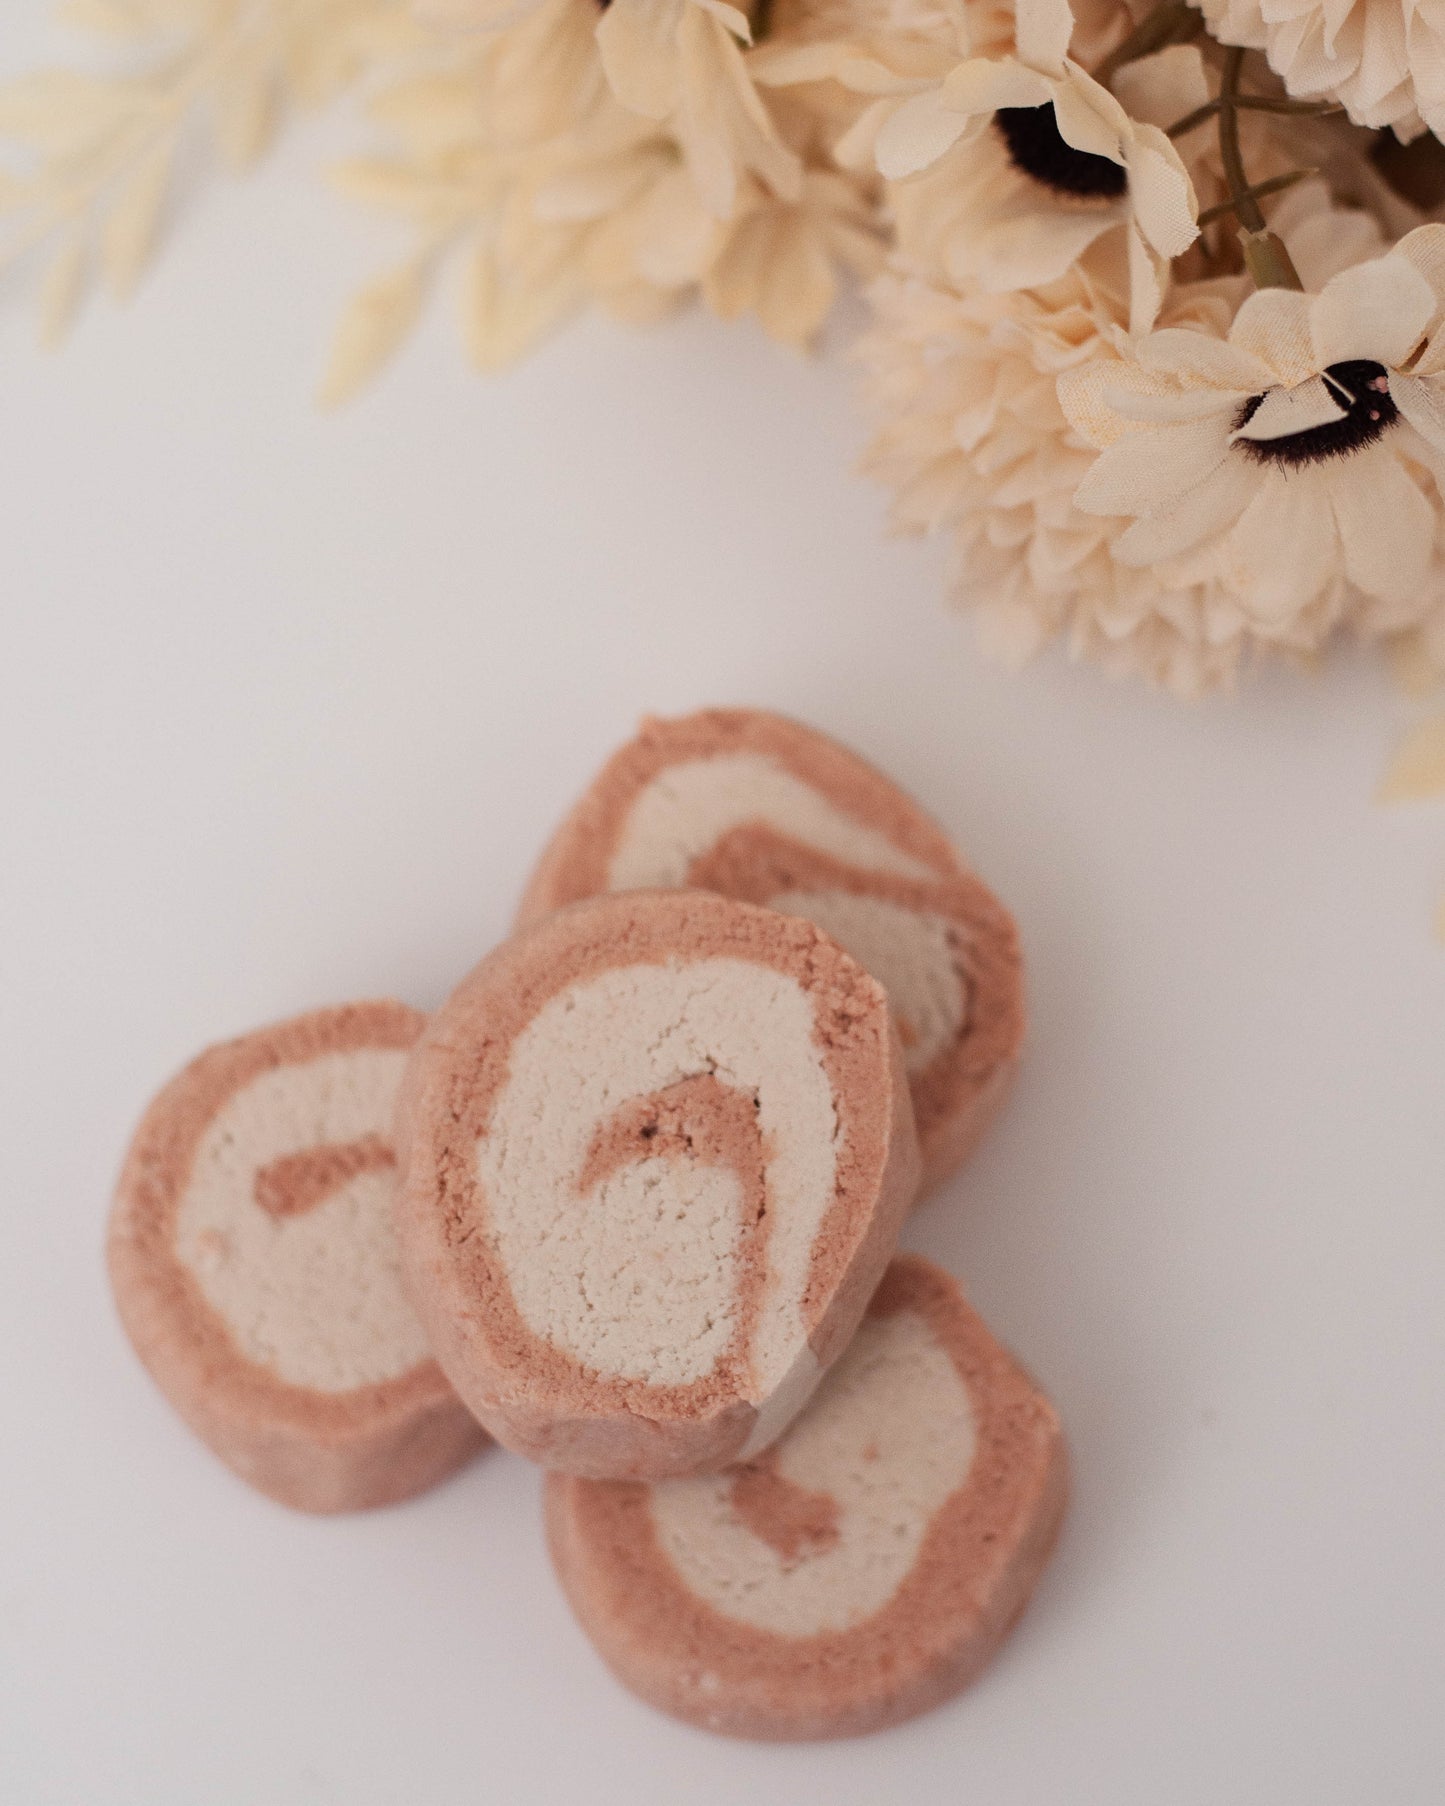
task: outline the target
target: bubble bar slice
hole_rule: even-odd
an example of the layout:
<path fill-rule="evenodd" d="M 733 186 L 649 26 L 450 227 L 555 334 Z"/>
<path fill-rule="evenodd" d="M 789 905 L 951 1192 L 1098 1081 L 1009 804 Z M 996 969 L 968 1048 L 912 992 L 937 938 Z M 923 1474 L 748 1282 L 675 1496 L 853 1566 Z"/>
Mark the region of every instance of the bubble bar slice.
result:
<path fill-rule="evenodd" d="M 546 1465 L 603 1478 L 655 1478 L 715 1470 L 768 1444 L 787 1424 L 850 1337 L 886 1264 L 917 1179 L 917 1150 L 900 1050 L 881 987 L 812 924 L 702 892 L 643 892 L 592 899 L 550 916 L 488 957 L 433 1019 L 408 1071 L 398 1118 L 405 1173 L 397 1204 L 405 1275 L 444 1369 L 468 1405 L 501 1443 Z"/>
<path fill-rule="evenodd" d="M 397 1002 L 373 1002 L 320 1011 L 209 1049 L 172 1080 L 147 1109 L 124 1164 L 110 1227 L 108 1264 L 122 1321 L 142 1361 L 185 1421 L 237 1473 L 280 1502 L 315 1512 L 381 1505 L 414 1494 L 446 1476 L 486 1439 L 443 1377 L 402 1289 L 391 1211 L 397 1176 L 391 1129 L 397 1087 L 424 1018 Z"/>
<path fill-rule="evenodd" d="M 894 1724 L 944 1700 L 976 1677 L 1025 1604 L 1053 1546 L 1066 1497 L 1066 1462 L 1058 1422 L 1050 1405 L 970 1310 L 952 1278 L 925 1260 L 910 1256 L 894 1260 L 856 1338 L 792 1428 L 768 1454 L 725 1475 L 645 1486 L 549 1476 L 545 1498 L 549 1539 L 557 1574 L 582 1625 L 617 1676 L 651 1704 L 709 1730 L 754 1738 L 803 1739 L 856 1734 Z"/>
<path fill-rule="evenodd" d="M 759 711 L 711 710 L 673 721 L 652 720 L 611 759 L 544 852 L 518 917 L 527 923 L 578 897 L 639 887 L 697 886 L 806 917 L 820 925 L 884 985 L 895 1009 L 904 1047 L 928 1190 L 962 1164 L 1001 1099 L 1016 1062 L 1024 1026 L 1021 959 L 1015 924 L 996 898 L 966 870 L 937 826 L 895 785 L 839 745 L 791 721 Z"/>

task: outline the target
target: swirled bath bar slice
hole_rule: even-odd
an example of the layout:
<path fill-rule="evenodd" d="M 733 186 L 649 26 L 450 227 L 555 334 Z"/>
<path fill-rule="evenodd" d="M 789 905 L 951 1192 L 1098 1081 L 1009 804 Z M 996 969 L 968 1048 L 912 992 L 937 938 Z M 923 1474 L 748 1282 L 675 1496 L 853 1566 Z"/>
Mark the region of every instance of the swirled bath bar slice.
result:
<path fill-rule="evenodd" d="M 1022 1609 L 1051 1551 L 1066 1498 L 1066 1465 L 1059 1425 L 1051 1406 L 965 1303 L 954 1280 L 928 1262 L 912 1256 L 894 1260 L 853 1343 L 789 1431 L 766 1455 L 721 1475 L 644 1485 L 548 1476 L 545 1510 L 554 1565 L 580 1622 L 616 1676 L 648 1702 L 706 1729 L 756 1739 L 805 1739 L 857 1734 L 893 1724 L 941 1702 L 976 1677 Z"/>
<path fill-rule="evenodd" d="M 391 1125 L 398 1084 L 424 1018 L 397 1002 L 369 1002 L 322 1010 L 208 1049 L 163 1088 L 143 1116 L 123 1168 L 109 1230 L 108 1263 L 120 1316 L 138 1355 L 183 1419 L 238 1474 L 280 1502 L 310 1511 L 336 1511 L 389 1503 L 429 1487 L 459 1465 L 486 1440 L 431 1357 L 423 1328 L 403 1291 L 391 1211 L 397 1176 Z"/>
<path fill-rule="evenodd" d="M 550 1467 L 607 1478 L 654 1478 L 716 1470 L 765 1446 L 781 1432 L 848 1341 L 886 1264 L 917 1179 L 917 1150 L 901 1053 L 881 987 L 813 924 L 700 891 L 599 896 L 551 915 L 488 956 L 431 1021 L 408 1070 L 398 1117 L 404 1164 L 397 1219 L 406 1277 L 441 1364 L 467 1404 L 501 1443 Z"/>
<path fill-rule="evenodd" d="M 528 923 L 579 897 L 640 887 L 696 886 L 812 919 L 885 985 L 894 1009 L 904 1048 L 923 1161 L 925 1191 L 942 1182 L 965 1160 L 1001 1100 L 1016 1064 L 1024 1027 L 1021 954 L 1014 920 L 989 890 L 964 868 L 942 832 L 903 791 L 855 755 L 806 727 L 767 712 L 711 709 L 677 720 L 652 720 L 611 758 L 550 843 L 524 897 L 519 919 Z"/>

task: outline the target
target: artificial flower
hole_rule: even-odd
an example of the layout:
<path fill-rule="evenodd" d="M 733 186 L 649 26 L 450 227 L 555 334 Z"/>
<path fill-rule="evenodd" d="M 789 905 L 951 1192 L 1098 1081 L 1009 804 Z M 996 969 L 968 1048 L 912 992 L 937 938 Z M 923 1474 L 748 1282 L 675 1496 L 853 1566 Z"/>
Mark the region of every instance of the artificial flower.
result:
<path fill-rule="evenodd" d="M 41 329 L 47 344 L 66 335 L 83 300 L 101 278 L 116 295 L 129 295 L 146 268 L 165 226 L 181 166 L 197 138 L 209 133 L 222 160 L 234 169 L 250 165 L 266 151 L 289 113 L 335 101 L 348 88 L 416 49 L 419 35 L 403 0 L 258 0 L 242 5 L 205 0 L 93 0 L 68 8 L 74 24 L 90 25 L 123 48 L 110 69 L 43 69 L 0 85 L 0 272 L 25 261 L 42 262 Z"/>
<path fill-rule="evenodd" d="M 643 116 L 669 126 L 677 138 L 704 201 L 720 220 L 731 215 L 740 179 L 748 172 L 784 199 L 796 198 L 801 186 L 801 163 L 782 141 L 757 91 L 739 46 L 752 41 L 748 15 L 723 0 L 611 0 L 597 29 L 598 48 L 610 85 L 623 105 Z"/>
<path fill-rule="evenodd" d="M 1113 101 L 1139 139 L 1131 165 L 1073 147 L 1056 128 L 1056 110 L 1046 107 L 1003 111 L 995 117 L 994 129 L 964 140 L 921 176 L 894 184 L 889 196 L 903 256 L 915 265 L 940 271 L 952 282 L 998 291 L 1055 282 L 1097 239 L 1115 230 L 1123 234 L 1130 260 L 1132 324 L 1146 329 L 1158 312 L 1169 275 L 1163 245 L 1181 256 L 1197 235 L 1192 175 L 1160 128 L 1187 115 L 1209 96 L 1201 55 L 1193 46 L 1177 46 L 1121 68 L 1115 81 L 1129 108 Z M 1156 160 L 1149 144 L 1165 143 L 1168 159 Z"/>
<path fill-rule="evenodd" d="M 1273 287 L 1246 295 L 1224 335 L 1174 325 L 1113 348 L 1060 380 L 1060 399 L 1073 429 L 1099 454 L 1077 488 L 1076 503 L 1083 512 L 1131 521 L 1112 546 L 1120 565 L 1216 583 L 1233 597 L 1256 635 L 1288 634 L 1302 619 L 1347 615 L 1371 632 L 1411 627 L 1445 600 L 1445 332 L 1445 225 L 1410 233 L 1391 253 L 1336 270 L 1311 294 Z"/>
<path fill-rule="evenodd" d="M 1239 662 L 1242 638 L 1236 610 L 1222 618 L 1205 585 L 1160 585 L 1148 573 L 1115 564 L 1109 549 L 1118 525 L 1078 511 L 1073 496 L 1091 461 L 1089 448 L 1071 429 L 1056 395 L 1059 375 L 1094 358 L 1127 316 L 1127 273 L 1116 245 L 1096 245 L 1058 280 L 1039 288 L 997 293 L 955 288 L 898 270 L 882 278 L 870 291 L 875 321 L 858 346 L 875 430 L 863 468 L 893 491 L 891 519 L 899 531 L 947 534 L 951 542 L 954 594 L 975 617 L 984 649 L 1010 664 L 1022 663 L 1055 637 L 1064 638 L 1072 654 L 1191 693 L 1227 679 Z M 1212 308 L 1226 317 L 1232 305 L 1218 284 L 1172 303 L 1188 318 Z"/>
<path fill-rule="evenodd" d="M 1415 621 L 1437 634 L 1445 625 L 1434 545 L 1419 590 L 1406 596 L 1403 583 L 1356 585 L 1333 528 L 1334 564 L 1323 581 L 1297 587 L 1270 608 L 1256 578 L 1210 546 L 1150 560 L 1124 498 L 1088 488 L 1101 437 L 1160 432 L 1167 423 L 1148 416 L 1159 379 L 1136 380 L 1135 342 L 1127 330 L 1127 278 L 1118 245 L 1103 238 L 1054 283 L 997 294 L 896 270 L 873 287 L 874 323 L 860 346 L 876 428 L 865 466 L 893 490 L 893 520 L 904 531 L 948 533 L 953 543 L 956 594 L 978 617 L 984 644 L 1014 662 L 1060 636 L 1074 653 L 1190 693 L 1227 681 L 1250 655 L 1282 650 L 1311 655 L 1342 625 L 1362 635 L 1389 634 Z M 1369 217 L 1333 206 L 1322 184 L 1310 181 L 1284 198 L 1273 220 L 1305 278 L 1322 294 L 1343 266 L 1375 257 L 1384 245 Z M 1229 332 L 1252 292 L 1245 277 L 1226 275 L 1172 286 L 1157 331 L 1137 345 L 1187 343 L 1204 371 L 1230 355 Z M 1387 457 L 1401 457 L 1406 434 L 1423 461 L 1406 460 L 1403 474 L 1440 517 L 1439 495 L 1428 485 L 1437 454 L 1402 414 L 1379 435 Z M 1401 390 L 1406 405 L 1423 418 L 1440 403 L 1433 348 L 1407 374 L 1421 385 Z M 1269 569 L 1316 558 L 1280 521 Z M 1435 254 L 1421 238 L 1405 255 L 1424 284 L 1438 291 Z M 1172 503 L 1187 508 L 1189 495 L 1161 479 Z M 1169 440 L 1152 439 L 1152 455 L 1167 462 Z M 1333 290 L 1322 321 L 1349 296 Z M 1398 287 L 1414 294 L 1419 317 L 1421 293 L 1407 277 Z M 1278 424 L 1279 402 L 1259 429 Z M 1205 385 L 1178 384 L 1197 399 Z"/>
<path fill-rule="evenodd" d="M 1426 129 L 1445 136 L 1445 0 L 1196 0 L 1215 35 L 1224 43 L 1262 50 L 1292 96 L 1338 99 L 1357 123 L 1372 127 L 1393 127 L 1402 138 L 1411 138 Z"/>
<path fill-rule="evenodd" d="M 333 402 L 352 395 L 400 347 L 438 273 L 450 261 L 464 265 L 463 323 L 473 360 L 484 369 L 504 365 L 588 301 L 627 321 L 651 321 L 688 297 L 699 297 L 726 319 L 751 311 L 775 338 L 799 346 L 814 337 L 834 298 L 839 272 L 872 275 L 883 251 L 873 183 L 838 173 L 819 160 L 811 122 L 786 95 L 776 97 L 768 123 L 798 173 L 782 192 L 750 170 L 739 170 L 727 214 L 721 218 L 697 181 L 696 161 L 671 120 L 657 121 L 621 103 L 608 80 L 591 0 L 536 0 L 511 26 L 446 41 L 430 68 L 381 92 L 372 113 L 397 142 L 391 154 L 354 161 L 337 173 L 351 194 L 412 221 L 416 245 L 406 261 L 364 288 L 343 317 L 323 392 Z"/>
<path fill-rule="evenodd" d="M 935 208 L 948 215 L 952 274 L 1002 289 L 1053 280 L 1100 235 L 1121 226 L 1129 253 L 1133 323 L 1146 328 L 1158 310 L 1169 260 L 1182 254 L 1197 236 L 1197 204 L 1186 164 L 1161 128 L 1190 109 L 1173 110 L 1169 92 L 1150 96 L 1149 73 L 1126 67 L 1131 92 L 1154 99 L 1159 122 L 1131 109 L 1068 54 L 1076 23 L 1065 0 L 1018 0 L 1009 55 L 993 42 L 980 49 L 974 16 L 965 6 L 948 15 L 949 35 L 908 35 L 884 55 L 854 40 L 778 49 L 761 59 L 758 79 L 766 83 L 828 79 L 877 96 L 837 148 L 845 165 L 870 154 L 882 174 L 899 185 L 893 203 L 905 236 L 910 218 L 922 236 Z M 1178 58 L 1150 58 L 1161 70 L 1155 86 L 1178 90 Z M 997 30 L 998 15 L 983 14 L 987 30 Z M 1201 74 L 1190 93 L 1203 95 Z M 921 188 L 910 196 L 907 177 Z"/>
<path fill-rule="evenodd" d="M 665 127 L 681 148 L 699 193 L 716 218 L 727 219 L 732 213 L 740 182 L 750 174 L 783 198 L 797 197 L 802 179 L 801 163 L 781 139 L 756 88 L 740 48 L 752 43 L 748 13 L 725 0 L 572 0 L 573 8 L 595 38 L 603 72 L 617 100 L 635 114 Z M 444 25 L 496 31 L 513 27 L 547 0 L 413 0 L 419 16 Z"/>

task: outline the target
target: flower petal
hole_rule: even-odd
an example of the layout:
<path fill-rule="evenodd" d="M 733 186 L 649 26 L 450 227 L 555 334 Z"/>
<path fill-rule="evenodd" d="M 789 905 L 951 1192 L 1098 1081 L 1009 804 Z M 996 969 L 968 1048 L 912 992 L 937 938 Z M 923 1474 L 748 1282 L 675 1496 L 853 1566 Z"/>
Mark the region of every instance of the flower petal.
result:
<path fill-rule="evenodd" d="M 943 81 L 942 91 L 948 105 L 963 113 L 991 113 L 1002 108 L 1029 108 L 1045 105 L 1053 98 L 1055 85 L 1043 76 L 1012 59 L 970 58 L 954 67 Z"/>
<path fill-rule="evenodd" d="M 1388 256 L 1349 268 L 1332 278 L 1310 304 L 1310 326 L 1315 353 L 1321 367 L 1351 360 L 1368 359 L 1393 368 L 1405 362 L 1419 344 L 1437 311 L 1436 298 L 1426 278 L 1405 259 Z"/>
<path fill-rule="evenodd" d="M 1390 373 L 1389 392 L 1401 414 L 1429 443 L 1445 452 L 1445 378 L 1405 376 L 1396 371 Z"/>
<path fill-rule="evenodd" d="M 1065 142 L 1081 152 L 1099 156 L 1123 165 L 1126 160 L 1126 141 L 1130 122 L 1111 94 L 1082 72 L 1071 72 L 1071 79 L 1056 84 L 1053 99 L 1057 127 Z"/>
<path fill-rule="evenodd" d="M 1139 125 L 1126 155 L 1129 189 L 1136 218 L 1145 237 L 1162 256 L 1170 258 L 1180 255 L 1198 238 L 1197 203 L 1188 172 L 1168 138 L 1155 126 Z"/>
<path fill-rule="evenodd" d="M 1445 300 L 1445 224 L 1432 223 L 1420 227 L 1408 233 L 1395 247 L 1395 255 L 1409 262 L 1427 281 L 1436 295 Z"/>
<path fill-rule="evenodd" d="M 1161 258 L 1149 245 L 1140 231 L 1136 219 L 1130 219 L 1127 231 L 1127 249 L 1129 280 L 1129 324 L 1131 332 L 1137 334 L 1147 333 L 1154 325 L 1163 302 L 1168 282 L 1168 260 Z"/>
<path fill-rule="evenodd" d="M 1324 474 L 1351 581 L 1369 596 L 1385 600 L 1411 600 L 1422 594 L 1429 572 L 1435 538 L 1436 512 L 1389 446 L 1380 444 L 1328 467 Z"/>
<path fill-rule="evenodd" d="M 1139 519 L 1114 543 L 1113 552 L 1118 561 L 1131 566 L 1148 566 L 1166 558 L 1173 558 L 1224 530 L 1243 513 L 1252 500 L 1260 478 L 1245 458 L 1226 458 L 1210 476 L 1190 490 L 1170 508 Z"/>
<path fill-rule="evenodd" d="M 1157 513 L 1207 479 L 1229 454 L 1229 419 L 1219 414 L 1200 421 L 1180 422 L 1127 435 L 1102 452 L 1082 479 L 1075 496 L 1076 506 L 1088 513 L 1115 515 L 1145 515 Z"/>
<path fill-rule="evenodd" d="M 674 38 L 678 11 L 677 0 L 613 0 L 596 27 L 596 43 L 607 81 L 622 105 L 647 118 L 662 120 L 673 109 L 679 97 L 680 81 Z"/>
<path fill-rule="evenodd" d="M 1339 547 L 1326 491 L 1314 472 L 1266 473 L 1251 503 L 1228 536 L 1222 550 L 1222 574 L 1256 624 L 1268 628 L 1282 628 L 1311 603 L 1338 573 Z"/>
<path fill-rule="evenodd" d="M 1247 395 L 1258 393 L 1274 384 L 1277 379 L 1272 368 L 1241 346 L 1189 328 L 1164 327 L 1139 342 L 1136 354 L 1142 367 L 1174 375 L 1185 383 L 1197 383 Z"/>
<path fill-rule="evenodd" d="M 1061 71 L 1067 54 L 1074 24 L 1070 0 L 1015 0 L 1015 41 L 1020 61 L 1053 74 Z"/>
<path fill-rule="evenodd" d="M 874 148 L 878 170 L 888 180 L 899 180 L 929 167 L 956 143 L 972 123 L 968 114 L 946 105 L 940 91 L 935 89 L 909 97 L 893 110 L 877 134 Z"/>
<path fill-rule="evenodd" d="M 723 0 L 691 0 L 693 4 L 714 16 L 741 43 L 750 44 L 752 40 L 751 24 L 745 12 Z"/>
<path fill-rule="evenodd" d="M 1345 210 L 1331 204 L 1328 187 L 1316 178 L 1300 183 L 1286 194 L 1272 215 L 1271 226 L 1283 240 L 1307 291 L 1318 292 L 1340 271 L 1384 254 L 1388 248 L 1377 220 L 1362 210 Z M 1291 218 L 1295 205 L 1303 210 L 1298 221 Z"/>
<path fill-rule="evenodd" d="M 1275 373 L 1276 380 L 1290 386 L 1318 373 L 1310 331 L 1309 298 L 1301 293 L 1272 287 L 1249 295 L 1241 306 L 1229 333 L 1229 341 L 1259 359 Z"/>
<path fill-rule="evenodd" d="M 1006 216 L 970 233 L 958 232 L 948 246 L 947 263 L 949 277 L 961 284 L 976 282 L 985 293 L 1001 293 L 1038 286 L 1060 279 L 1098 237 L 1118 223 L 1116 214 L 1109 210 L 1041 209 L 1037 212 Z"/>
<path fill-rule="evenodd" d="M 1177 44 L 1122 66 L 1111 79 L 1112 90 L 1132 119 L 1165 128 L 1209 101 L 1211 93 L 1200 50 L 1193 44 Z"/>
<path fill-rule="evenodd" d="M 1222 411 L 1237 412 L 1250 397 L 1247 392 L 1232 394 L 1209 389 L 1176 390 L 1171 388 L 1162 393 L 1119 387 L 1106 392 L 1105 399 L 1122 420 L 1153 424 L 1173 423 L 1202 418 Z"/>
<path fill-rule="evenodd" d="M 765 41 L 748 61 L 754 81 L 762 85 L 783 87 L 837 78 L 838 69 L 847 53 L 846 49 L 833 42 L 790 44 Z"/>
<path fill-rule="evenodd" d="M 1096 356 L 1085 363 L 1064 371 L 1057 380 L 1057 398 L 1072 429 L 1091 446 L 1101 449 L 1110 445 L 1126 433 L 1116 392 L 1125 387 L 1133 393 L 1163 396 L 1172 393 L 1172 385 L 1137 370 L 1114 357 Z"/>
<path fill-rule="evenodd" d="M 1294 387 L 1274 386 L 1266 392 L 1246 423 L 1235 429 L 1233 437 L 1258 442 L 1267 442 L 1344 419 L 1348 410 L 1340 405 L 1335 393 L 1320 375 Z"/>

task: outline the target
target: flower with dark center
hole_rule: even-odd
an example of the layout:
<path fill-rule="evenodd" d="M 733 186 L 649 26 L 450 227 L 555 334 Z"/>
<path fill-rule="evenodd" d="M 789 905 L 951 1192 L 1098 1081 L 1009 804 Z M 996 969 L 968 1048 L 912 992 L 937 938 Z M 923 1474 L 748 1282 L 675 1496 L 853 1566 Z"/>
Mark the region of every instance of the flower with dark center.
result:
<path fill-rule="evenodd" d="M 1077 149 L 1066 141 L 1059 130 L 1054 105 L 1050 103 L 1039 107 L 998 109 L 993 120 L 1004 140 L 1011 160 L 1017 169 L 1055 192 L 1075 198 L 1117 200 L 1126 193 L 1127 181 L 1125 167 L 1109 158 Z"/>
<path fill-rule="evenodd" d="M 1341 418 L 1279 437 L 1263 440 L 1240 437 L 1235 441 L 1258 463 L 1289 469 L 1345 457 L 1377 442 L 1398 417 L 1398 409 L 1389 391 L 1389 377 L 1383 365 L 1372 360 L 1353 360 L 1329 365 L 1321 375 L 1333 399 L 1347 411 Z M 1262 394 L 1251 397 L 1241 409 L 1234 432 L 1241 433 L 1266 399 Z"/>
<path fill-rule="evenodd" d="M 1302 648 L 1321 643 L 1331 624 L 1350 619 L 1366 634 L 1424 621 L 1445 593 L 1445 332 L 1445 223 L 1417 228 L 1382 255 L 1347 263 L 1312 293 L 1267 286 L 1246 292 L 1225 329 L 1217 281 L 1176 282 L 1163 325 L 1148 335 L 1120 335 L 1101 355 L 1059 373 L 1057 393 L 1072 430 L 1098 453 L 1073 492 L 1080 513 L 1130 522 L 1109 544 L 1114 561 L 1140 573 L 1167 566 L 1190 582 L 1217 581 L 1262 640 Z M 1314 201 L 1302 216 L 1323 245 L 1355 231 L 1351 211 Z M 1206 618 L 1197 628 L 1206 638 L 1215 628 Z"/>

